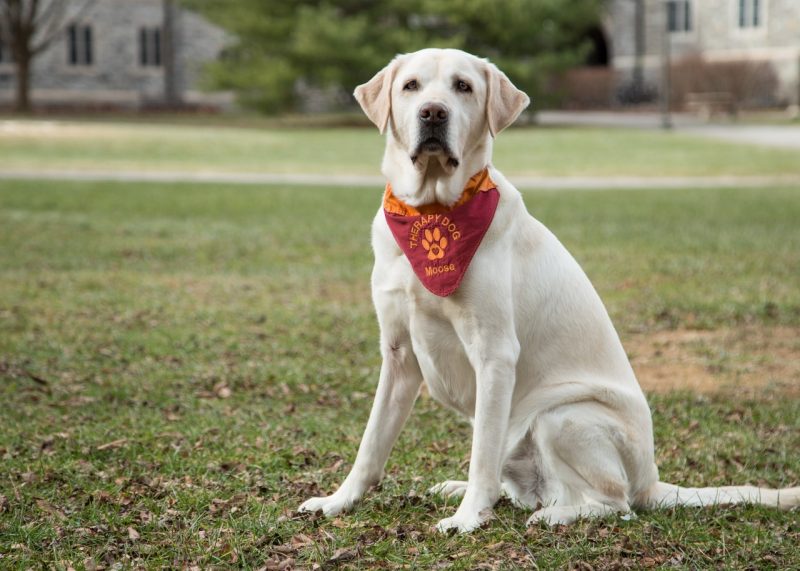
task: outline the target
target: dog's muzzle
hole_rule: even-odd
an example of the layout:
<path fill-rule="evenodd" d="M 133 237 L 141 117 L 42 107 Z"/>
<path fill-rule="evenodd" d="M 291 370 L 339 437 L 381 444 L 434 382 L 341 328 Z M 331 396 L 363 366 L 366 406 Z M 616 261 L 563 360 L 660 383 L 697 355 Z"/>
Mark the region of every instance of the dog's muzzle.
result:
<path fill-rule="evenodd" d="M 431 155 L 440 154 L 446 156 L 448 165 L 456 168 L 459 163 L 448 143 L 448 131 L 449 111 L 444 105 L 436 103 L 428 103 L 420 108 L 418 115 L 420 125 L 417 143 L 410 159 L 414 164 L 422 153 Z"/>

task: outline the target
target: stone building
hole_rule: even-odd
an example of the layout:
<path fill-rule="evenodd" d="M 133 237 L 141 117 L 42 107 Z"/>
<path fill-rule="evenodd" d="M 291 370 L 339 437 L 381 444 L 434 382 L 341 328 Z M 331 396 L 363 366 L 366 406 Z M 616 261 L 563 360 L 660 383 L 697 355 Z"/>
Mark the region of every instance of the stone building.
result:
<path fill-rule="evenodd" d="M 194 12 L 179 8 L 162 0 L 95 0 L 87 5 L 86 0 L 52 0 L 67 3 L 64 25 L 52 43 L 32 61 L 31 94 L 34 105 L 55 106 L 138 108 L 151 106 L 182 105 L 221 108 L 231 105 L 232 97 L 226 93 L 211 93 L 200 90 L 203 64 L 218 58 L 229 39 L 225 31 L 210 23 Z M 0 46 L 0 105 L 9 105 L 14 99 L 15 70 L 8 46 Z"/>
<path fill-rule="evenodd" d="M 710 64 L 728 62 L 758 62 L 770 65 L 776 78 L 775 101 L 782 104 L 800 104 L 800 0 L 611 0 L 606 26 L 611 45 L 611 64 L 618 77 L 618 82 L 623 85 L 640 84 L 657 86 L 664 48 L 664 31 L 669 30 L 669 50 L 673 63 L 695 56 Z"/>

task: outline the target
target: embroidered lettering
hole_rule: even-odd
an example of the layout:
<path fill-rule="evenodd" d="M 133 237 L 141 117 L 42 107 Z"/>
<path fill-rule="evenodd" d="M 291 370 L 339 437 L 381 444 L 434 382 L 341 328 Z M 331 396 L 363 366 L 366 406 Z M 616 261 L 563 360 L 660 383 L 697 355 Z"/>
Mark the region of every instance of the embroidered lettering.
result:
<path fill-rule="evenodd" d="M 450 234 L 452 239 L 456 240 L 460 239 L 461 235 L 456 224 L 449 219 L 446 215 L 440 222 L 443 227 L 445 227 Z"/>
<path fill-rule="evenodd" d="M 452 264 L 448 264 L 437 266 L 426 266 L 425 269 L 426 276 L 429 277 L 444 273 L 455 272 L 456 270 L 455 264 L 451 263 Z"/>

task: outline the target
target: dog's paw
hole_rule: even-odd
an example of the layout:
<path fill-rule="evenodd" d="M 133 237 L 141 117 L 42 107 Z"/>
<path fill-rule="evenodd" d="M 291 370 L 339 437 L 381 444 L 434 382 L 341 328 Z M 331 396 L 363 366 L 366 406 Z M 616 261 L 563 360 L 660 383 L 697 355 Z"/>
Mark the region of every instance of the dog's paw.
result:
<path fill-rule="evenodd" d="M 311 512 L 309 513 L 321 512 L 326 516 L 334 516 L 351 509 L 355 502 L 342 497 L 335 494 L 325 497 L 313 497 L 306 501 L 298 508 L 298 512 Z"/>
<path fill-rule="evenodd" d="M 439 495 L 450 498 L 456 498 L 463 497 L 467 488 L 467 481 L 462 481 L 448 480 L 435 485 L 428 489 L 428 494 Z"/>
<path fill-rule="evenodd" d="M 460 533 L 470 532 L 478 528 L 493 517 L 491 508 L 487 508 L 477 513 L 472 513 L 464 515 L 458 512 L 452 517 L 441 520 L 436 526 L 438 532 L 447 533 L 452 531 Z"/>
<path fill-rule="evenodd" d="M 582 513 L 580 509 L 574 506 L 550 506 L 535 511 L 526 522 L 526 526 L 531 526 L 543 523 L 549 526 L 562 525 L 570 525 L 576 521 L 584 515 L 591 514 L 591 512 Z"/>

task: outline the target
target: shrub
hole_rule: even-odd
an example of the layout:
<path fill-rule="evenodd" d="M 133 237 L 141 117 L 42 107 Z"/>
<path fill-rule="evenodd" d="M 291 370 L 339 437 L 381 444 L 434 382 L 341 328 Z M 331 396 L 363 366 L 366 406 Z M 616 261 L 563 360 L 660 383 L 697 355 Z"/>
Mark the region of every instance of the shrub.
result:
<path fill-rule="evenodd" d="M 742 60 L 718 62 L 710 62 L 697 55 L 691 55 L 680 59 L 671 65 L 671 88 L 670 92 L 671 104 L 678 108 L 684 107 L 688 93 L 729 93 L 737 108 L 754 108 L 773 107 L 778 104 L 777 90 L 778 80 L 775 70 L 769 62 L 753 60 Z"/>
<path fill-rule="evenodd" d="M 571 109 L 604 109 L 609 107 L 613 101 L 616 81 L 615 73 L 611 68 L 603 67 L 582 67 L 569 70 L 555 76 L 552 86 L 553 91 L 558 94 L 562 108 Z"/>

